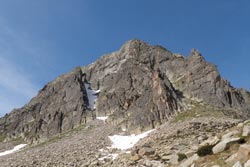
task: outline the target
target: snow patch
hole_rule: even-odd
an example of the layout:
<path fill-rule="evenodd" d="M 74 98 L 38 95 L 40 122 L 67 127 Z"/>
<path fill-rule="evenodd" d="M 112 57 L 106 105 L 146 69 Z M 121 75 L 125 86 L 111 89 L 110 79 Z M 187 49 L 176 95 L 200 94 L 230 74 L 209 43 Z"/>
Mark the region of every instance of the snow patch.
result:
<path fill-rule="evenodd" d="M 128 136 L 119 135 L 109 136 L 109 137 L 113 144 L 112 144 L 111 148 L 116 148 L 122 150 L 126 150 L 131 148 L 141 139 L 146 137 L 153 131 L 155 130 L 153 129 L 151 130 L 150 130 L 138 135 L 133 135 L 135 134 Z"/>
<path fill-rule="evenodd" d="M 104 116 L 100 117 L 96 117 L 96 119 L 104 121 L 107 120 L 108 116 Z"/>
<path fill-rule="evenodd" d="M 88 107 L 92 110 L 96 109 L 95 108 L 95 102 L 97 99 L 98 95 L 97 95 L 100 91 L 101 90 L 96 90 L 96 91 L 91 89 L 90 84 L 86 83 L 84 83 L 85 88 L 87 93 L 89 104 L 89 106 Z"/>
<path fill-rule="evenodd" d="M 15 152 L 26 146 L 28 144 L 22 144 L 15 146 L 12 150 L 8 150 L 0 153 L 0 156 L 2 156 L 10 154 Z"/>

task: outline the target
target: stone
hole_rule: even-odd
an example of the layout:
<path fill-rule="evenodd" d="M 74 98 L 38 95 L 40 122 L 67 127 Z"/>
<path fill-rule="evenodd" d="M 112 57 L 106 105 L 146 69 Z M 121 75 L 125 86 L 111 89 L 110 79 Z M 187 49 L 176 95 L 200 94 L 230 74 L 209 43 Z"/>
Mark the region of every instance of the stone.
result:
<path fill-rule="evenodd" d="M 241 159 L 238 154 L 239 153 L 234 153 L 236 154 L 232 154 L 229 158 L 225 160 L 226 163 L 232 166 L 233 165 Z"/>
<path fill-rule="evenodd" d="M 93 161 L 89 166 L 90 167 L 94 167 L 99 166 L 100 163 L 96 160 L 97 161 Z"/>
<path fill-rule="evenodd" d="M 239 127 L 243 127 L 244 125 L 244 123 L 240 123 L 236 126 Z"/>
<path fill-rule="evenodd" d="M 146 156 L 153 155 L 155 153 L 155 149 L 147 147 L 144 147 L 140 149 L 138 153 L 140 156 Z"/>
<path fill-rule="evenodd" d="M 235 163 L 232 167 L 243 167 L 240 161 L 239 161 Z"/>
<path fill-rule="evenodd" d="M 172 154 L 171 156 L 170 163 L 173 165 L 177 165 L 179 163 L 178 158 L 179 160 L 179 156 L 176 154 Z"/>
<path fill-rule="evenodd" d="M 164 161 L 170 161 L 171 157 L 171 155 L 164 155 L 166 156 L 162 156 L 161 159 Z"/>
<path fill-rule="evenodd" d="M 245 162 L 244 167 L 250 167 L 250 160 L 249 160 Z"/>
<path fill-rule="evenodd" d="M 206 140 L 199 145 L 202 146 L 211 145 L 212 146 L 217 144 L 220 140 L 217 136 L 213 136 L 215 137 L 211 137 Z"/>
<path fill-rule="evenodd" d="M 181 162 L 180 167 L 188 167 L 193 164 L 193 163 L 199 159 L 199 156 L 196 154 L 194 154 L 194 155 L 186 160 L 182 163 Z"/>
<path fill-rule="evenodd" d="M 136 155 L 131 156 L 131 160 L 135 162 L 141 159 L 139 155 L 138 154 L 134 154 Z"/>
<path fill-rule="evenodd" d="M 221 152 L 229 148 L 230 144 L 234 143 L 240 140 L 240 138 L 226 138 L 226 139 L 220 142 L 216 145 L 214 146 L 212 150 L 214 154 L 220 153 Z"/>
<path fill-rule="evenodd" d="M 196 151 L 190 150 L 186 152 L 185 153 L 185 154 L 188 158 L 192 156 L 196 153 Z"/>
<path fill-rule="evenodd" d="M 221 140 L 223 140 L 229 138 L 235 137 L 241 133 L 237 130 L 233 130 L 235 131 L 232 131 L 222 136 Z"/>
<path fill-rule="evenodd" d="M 164 167 L 164 164 L 158 161 L 150 160 L 152 161 L 146 160 L 144 164 L 146 165 L 144 166 L 157 167 Z"/>
<path fill-rule="evenodd" d="M 250 125 L 245 125 L 243 128 L 242 136 L 245 137 L 250 135 Z"/>
<path fill-rule="evenodd" d="M 245 160 L 243 161 L 247 160 L 250 154 L 250 145 L 248 144 L 244 144 L 240 146 L 238 152 L 238 156 L 242 159 L 240 160 Z"/>
<path fill-rule="evenodd" d="M 246 120 L 242 123 L 245 124 L 249 124 L 250 122 L 249 118 L 248 120 Z"/>

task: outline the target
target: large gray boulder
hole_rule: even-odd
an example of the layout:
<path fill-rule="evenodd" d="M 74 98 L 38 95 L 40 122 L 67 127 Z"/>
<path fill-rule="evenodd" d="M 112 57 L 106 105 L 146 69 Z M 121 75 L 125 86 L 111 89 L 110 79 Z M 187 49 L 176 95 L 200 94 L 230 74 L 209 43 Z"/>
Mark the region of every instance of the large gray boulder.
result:
<path fill-rule="evenodd" d="M 246 125 L 243 127 L 242 136 L 245 137 L 250 135 L 250 125 Z"/>
<path fill-rule="evenodd" d="M 217 144 L 212 148 L 213 153 L 216 154 L 221 152 L 229 148 L 230 144 L 234 143 L 240 140 L 240 138 L 227 138 L 223 140 Z"/>

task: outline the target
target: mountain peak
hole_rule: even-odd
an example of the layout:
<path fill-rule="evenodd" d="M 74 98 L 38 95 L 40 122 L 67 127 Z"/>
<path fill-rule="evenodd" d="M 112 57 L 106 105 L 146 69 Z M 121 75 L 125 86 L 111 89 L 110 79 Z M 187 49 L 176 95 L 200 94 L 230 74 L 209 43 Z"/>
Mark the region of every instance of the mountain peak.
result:
<path fill-rule="evenodd" d="M 206 62 L 200 53 L 196 49 L 192 49 L 189 57 L 187 58 L 175 55 L 161 46 L 152 46 L 138 39 L 134 39 L 125 43 L 119 51 L 104 56 L 90 65 L 85 67 L 77 67 L 73 71 L 63 75 L 48 84 L 29 102 L 27 106 L 10 113 L 0 120 L 0 132 L 12 138 L 25 133 L 27 141 L 33 142 L 42 138 L 47 138 L 78 126 L 97 116 L 108 116 L 113 119 L 107 121 L 120 127 L 126 127 L 129 131 L 133 131 L 137 132 L 156 127 L 165 122 L 180 111 L 185 111 L 190 104 L 190 101 L 200 102 L 215 107 L 232 108 L 236 111 L 243 110 L 240 116 L 247 116 L 250 111 L 250 106 L 246 103 L 250 101 L 249 94 L 240 92 L 239 90 L 232 87 L 224 80 L 220 76 L 215 66 Z M 90 99 L 87 93 L 92 90 L 99 90 L 95 103 L 91 103 L 93 110 L 89 110 Z M 89 83 L 88 89 L 84 86 Z"/>
<path fill-rule="evenodd" d="M 200 52 L 196 49 L 192 48 L 194 49 L 191 49 L 189 56 L 190 57 L 196 58 L 197 60 L 197 58 L 201 59 L 205 59 L 204 58 Z"/>

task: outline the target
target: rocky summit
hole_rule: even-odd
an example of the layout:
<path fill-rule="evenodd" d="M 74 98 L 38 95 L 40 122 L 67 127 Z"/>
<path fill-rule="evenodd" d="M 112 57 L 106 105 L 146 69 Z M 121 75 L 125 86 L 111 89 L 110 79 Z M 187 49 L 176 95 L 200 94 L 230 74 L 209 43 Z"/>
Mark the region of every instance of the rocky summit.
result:
<path fill-rule="evenodd" d="M 62 167 L 71 166 L 75 167 L 100 166 L 129 166 L 152 167 L 179 166 L 183 167 L 198 166 L 250 166 L 250 128 L 248 119 L 250 119 L 250 93 L 243 89 L 238 89 L 231 86 L 229 81 L 223 79 L 220 75 L 216 66 L 208 62 L 196 49 L 192 49 L 189 56 L 173 53 L 161 46 L 152 46 L 140 40 L 132 40 L 127 42 L 117 51 L 103 56 L 95 62 L 85 67 L 77 67 L 69 73 L 60 76 L 43 87 L 31 101 L 20 109 L 15 109 L 0 119 L 0 166 L 31 166 Z M 135 145 L 125 149 L 114 147 L 112 139 L 118 139 L 110 136 L 134 137 L 140 139 Z M 28 144 L 23 148 L 11 154 L 1 153 L 23 143 Z"/>

